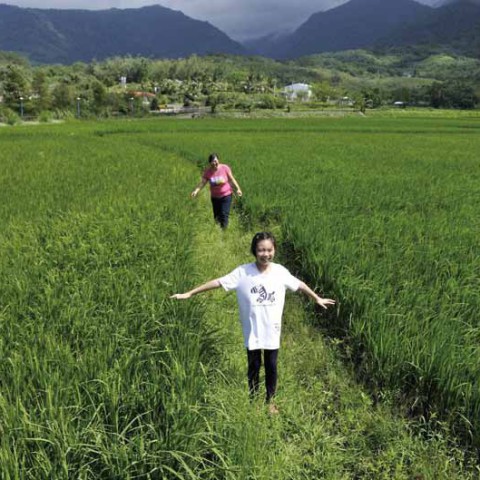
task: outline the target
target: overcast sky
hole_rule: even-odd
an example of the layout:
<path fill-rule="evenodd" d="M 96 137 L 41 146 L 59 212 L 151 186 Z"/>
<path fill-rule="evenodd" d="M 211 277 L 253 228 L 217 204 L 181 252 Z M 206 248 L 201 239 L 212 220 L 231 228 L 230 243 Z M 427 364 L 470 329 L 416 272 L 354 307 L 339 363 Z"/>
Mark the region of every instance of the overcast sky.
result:
<path fill-rule="evenodd" d="M 159 0 L 17 0 L 0 0 L 0 3 L 5 3 L 22 7 L 70 9 L 75 8 L 95 10 L 113 8 L 137 8 L 143 6 L 157 4 L 179 11 L 195 19 L 208 21 L 226 33 L 235 40 L 243 40 L 254 37 L 258 37 L 272 32 L 293 30 L 306 20 L 314 13 L 332 8 L 346 2 L 348 0 Z M 422 3 L 431 5 L 439 0 L 416 0 Z"/>

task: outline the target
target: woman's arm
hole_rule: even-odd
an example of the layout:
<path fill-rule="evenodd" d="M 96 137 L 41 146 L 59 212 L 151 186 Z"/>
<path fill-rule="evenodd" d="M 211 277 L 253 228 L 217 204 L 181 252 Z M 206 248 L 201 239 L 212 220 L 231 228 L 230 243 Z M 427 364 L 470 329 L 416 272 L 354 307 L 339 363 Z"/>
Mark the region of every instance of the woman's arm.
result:
<path fill-rule="evenodd" d="M 241 197 L 242 195 L 242 191 L 240 188 L 238 183 L 231 172 L 231 170 L 228 174 L 229 181 L 233 184 L 236 189 L 237 193 L 237 195 Z"/>
<path fill-rule="evenodd" d="M 325 299 L 320 297 L 307 285 L 303 282 L 300 282 L 300 284 L 298 290 L 310 297 L 313 300 L 319 305 L 323 308 L 325 309 L 330 305 L 334 305 L 335 301 L 332 299 Z"/>
<path fill-rule="evenodd" d="M 191 194 L 192 199 L 193 198 L 197 196 L 197 195 L 204 186 L 206 185 L 207 181 L 206 179 L 202 178 L 200 182 L 197 185 Z"/>
<path fill-rule="evenodd" d="M 179 294 L 175 294 L 170 297 L 175 299 L 180 300 L 188 299 L 197 294 L 210 290 L 218 288 L 221 286 L 220 282 L 216 279 L 207 282 L 185 293 Z"/>

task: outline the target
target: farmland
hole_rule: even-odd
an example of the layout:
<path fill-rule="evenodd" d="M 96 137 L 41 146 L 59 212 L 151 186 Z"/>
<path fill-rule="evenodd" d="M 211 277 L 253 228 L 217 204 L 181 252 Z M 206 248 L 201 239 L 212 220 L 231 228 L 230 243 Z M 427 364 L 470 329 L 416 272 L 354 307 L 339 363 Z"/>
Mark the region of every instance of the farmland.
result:
<path fill-rule="evenodd" d="M 266 478 L 274 472 L 278 478 L 410 478 L 418 473 L 426 478 L 471 478 L 462 453 L 448 442 L 454 437 L 462 444 L 479 444 L 478 415 L 480 411 L 478 324 L 480 261 L 478 242 L 480 120 L 475 116 L 408 115 L 403 114 L 329 119 L 146 120 L 73 123 L 1 129 L 0 281 L 0 462 L 4 478 Z M 235 320 L 235 299 L 220 292 L 186 303 L 174 303 L 167 297 L 248 261 L 250 233 L 263 228 L 273 229 L 280 239 L 281 260 L 319 291 L 338 300 L 338 309 L 323 315 L 293 298 L 288 303 L 279 403 L 286 413 L 275 420 L 248 403 L 244 381 L 244 354 Z M 244 193 L 230 230 L 223 235 L 212 228 L 206 191 L 195 203 L 188 197 L 211 150 L 232 167 Z"/>
<path fill-rule="evenodd" d="M 480 125 L 477 118 L 420 118 L 413 116 L 405 121 L 378 117 L 360 120 L 353 118 L 335 121 L 299 121 L 295 125 L 261 122 L 255 126 L 238 124 L 220 139 L 215 131 L 215 146 L 233 166 L 242 180 L 246 191 L 245 208 L 250 218 L 281 224 L 284 242 L 293 247 L 297 268 L 313 282 L 337 295 L 341 303 L 336 319 L 330 320 L 349 337 L 352 358 L 361 374 L 377 385 L 388 385 L 410 401 L 412 415 L 428 416 L 432 410 L 448 414 L 458 433 L 468 436 L 475 431 L 474 421 L 480 412 L 480 392 L 476 373 L 480 361 L 477 338 L 478 328 L 480 254 L 478 244 L 480 194 L 478 151 Z M 210 138 L 202 131 L 202 141 L 191 132 L 191 144 L 186 140 L 181 144 L 187 155 Z"/>

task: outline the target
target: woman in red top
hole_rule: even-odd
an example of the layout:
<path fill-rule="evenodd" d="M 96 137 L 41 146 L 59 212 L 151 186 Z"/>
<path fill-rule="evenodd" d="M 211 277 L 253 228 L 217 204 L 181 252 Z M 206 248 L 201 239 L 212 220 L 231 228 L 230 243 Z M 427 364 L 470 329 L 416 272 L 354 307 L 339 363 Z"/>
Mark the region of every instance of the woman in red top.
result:
<path fill-rule="evenodd" d="M 235 188 L 238 196 L 242 196 L 242 192 L 228 165 L 220 163 L 217 153 L 212 153 L 209 157 L 209 167 L 205 170 L 199 183 L 191 194 L 193 198 L 197 196 L 200 190 L 208 183 L 210 184 L 211 199 L 212 203 L 214 219 L 224 230 L 228 225 L 228 223 L 233 191 L 232 184 Z"/>

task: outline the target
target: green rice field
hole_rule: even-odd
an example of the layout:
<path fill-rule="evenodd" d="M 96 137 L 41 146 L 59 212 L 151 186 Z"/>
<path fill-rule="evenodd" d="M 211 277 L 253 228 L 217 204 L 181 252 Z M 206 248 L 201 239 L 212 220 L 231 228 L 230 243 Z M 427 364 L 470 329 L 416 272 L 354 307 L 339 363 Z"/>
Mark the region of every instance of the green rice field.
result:
<path fill-rule="evenodd" d="M 282 122 L 239 123 L 227 126 L 228 134 L 222 134 L 223 126 L 212 124 L 213 131 L 191 129 L 180 147 L 175 144 L 176 132 L 162 134 L 164 143 L 186 157 L 192 157 L 202 144 L 214 145 L 242 180 L 245 193 L 244 208 L 248 218 L 259 223 L 279 223 L 283 240 L 292 248 L 295 266 L 312 282 L 338 298 L 340 306 L 336 316 L 329 319 L 327 328 L 343 330 L 351 343 L 353 359 L 362 374 L 376 385 L 387 385 L 411 402 L 412 414 L 427 415 L 433 410 L 449 416 L 456 426 L 468 435 L 476 429 L 472 423 L 480 414 L 478 329 L 480 254 L 478 238 L 480 230 L 480 123 L 478 118 L 424 118 L 392 119 L 380 118 Z"/>
<path fill-rule="evenodd" d="M 474 453 L 480 442 L 480 327 L 478 314 L 480 295 L 480 116 L 397 113 L 362 117 L 275 119 L 170 119 L 73 122 L 55 125 L 20 125 L 0 128 L 0 479 L 240 479 L 477 478 L 480 471 Z M 248 402 L 244 358 L 234 296 L 215 291 L 188 302 L 172 302 L 170 295 L 219 276 L 250 259 L 248 252 L 252 232 L 270 228 L 279 237 L 279 260 L 323 295 L 337 300 L 337 307 L 325 314 L 295 296 L 287 297 L 279 395 L 280 417 L 271 419 L 261 406 Z M 222 233 L 213 225 L 207 190 L 194 201 L 189 197 L 212 150 L 231 166 L 245 196 L 235 201 L 231 228 Z"/>

